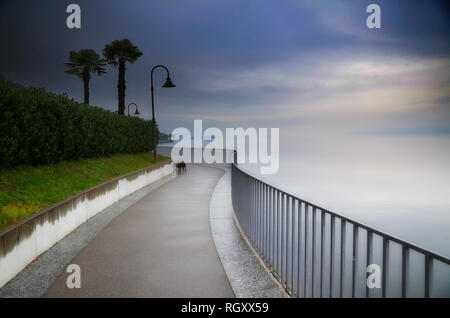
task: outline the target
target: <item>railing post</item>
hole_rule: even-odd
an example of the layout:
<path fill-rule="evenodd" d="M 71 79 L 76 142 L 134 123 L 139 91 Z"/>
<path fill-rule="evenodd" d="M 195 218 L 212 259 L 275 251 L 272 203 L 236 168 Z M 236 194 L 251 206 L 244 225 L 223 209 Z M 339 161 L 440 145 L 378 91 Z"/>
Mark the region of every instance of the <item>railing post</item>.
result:
<path fill-rule="evenodd" d="M 368 231 L 367 232 L 367 236 L 366 261 L 366 269 L 372 262 L 372 258 L 373 240 L 373 236 L 372 232 Z M 366 282 L 366 298 L 369 298 L 370 296 L 370 290 Z"/>
<path fill-rule="evenodd" d="M 340 268 L 340 296 L 342 299 L 343 295 L 344 287 L 345 263 L 346 237 L 346 221 L 342 219 L 341 220 L 341 247 Z"/>
<path fill-rule="evenodd" d="M 261 243 L 263 259 L 265 263 L 267 263 L 267 259 L 266 242 L 267 235 L 266 234 L 266 185 L 262 184 L 262 233 L 262 239 Z"/>
<path fill-rule="evenodd" d="M 255 180 L 253 180 L 253 188 L 254 204 L 252 214 L 252 229 L 251 240 L 254 246 L 256 245 L 256 233 L 255 226 L 256 222 L 255 222 L 257 206 L 257 181 Z"/>
<path fill-rule="evenodd" d="M 302 218 L 302 204 L 300 200 L 298 200 L 297 203 L 297 209 L 298 213 L 297 222 L 297 232 L 298 230 L 297 243 L 298 262 L 297 271 L 297 296 L 300 297 L 301 283 L 302 279 L 301 276 L 302 270 L 300 269 L 304 268 L 302 262 L 301 254 L 302 244 L 302 237 L 303 233 L 302 229 L 303 225 Z"/>
<path fill-rule="evenodd" d="M 253 243 L 256 248 L 257 248 L 257 213 L 259 204 L 258 203 L 258 183 L 255 179 L 254 184 L 254 189 L 255 203 L 255 207 L 253 213 Z"/>
<path fill-rule="evenodd" d="M 353 224 L 353 253 L 352 258 L 353 256 L 352 265 L 352 298 L 355 298 L 356 292 L 357 275 L 358 257 L 358 242 L 359 230 L 358 226 L 357 226 Z"/>
<path fill-rule="evenodd" d="M 269 215 L 270 210 L 269 199 L 270 188 L 267 184 L 266 186 L 266 197 L 265 201 L 266 209 L 266 241 L 265 239 L 266 245 L 266 259 L 268 264 L 270 264 L 270 213 Z"/>
<path fill-rule="evenodd" d="M 261 227 L 262 220 L 261 214 L 262 208 L 262 186 L 261 182 L 258 182 L 258 239 L 257 243 L 258 251 L 262 254 L 261 246 L 262 236 L 262 230 L 261 232 L 262 226 Z"/>
<path fill-rule="evenodd" d="M 269 208 L 268 199 L 269 189 L 268 185 L 265 185 L 265 246 L 266 262 L 269 263 L 269 217 L 268 212 L 269 214 Z"/>
<path fill-rule="evenodd" d="M 291 240 L 292 234 L 292 219 L 291 221 L 292 215 L 292 211 L 291 209 L 292 205 L 291 203 L 292 199 L 288 196 L 286 196 L 286 212 L 287 210 L 286 217 L 286 265 L 287 263 L 286 270 L 286 281 L 287 289 L 291 291 L 292 293 L 292 283 L 293 281 L 291 280 L 292 270 L 291 272 L 293 258 L 292 251 L 292 238 Z"/>
<path fill-rule="evenodd" d="M 282 229 L 282 257 L 281 262 L 282 260 L 281 277 L 282 277 L 281 281 L 283 286 L 286 287 L 286 215 L 285 200 L 285 196 L 286 195 L 282 194 L 282 201 L 281 199 L 282 205 L 282 209 L 281 207 L 282 215 L 282 225 L 281 223 Z"/>
<path fill-rule="evenodd" d="M 406 298 L 407 296 L 408 283 L 409 273 L 409 248 L 403 245 L 402 248 L 402 298 Z"/>
<path fill-rule="evenodd" d="M 250 240 L 254 245 L 253 234 L 253 218 L 255 207 L 255 181 L 253 180 L 251 180 L 251 186 L 252 204 L 250 214 L 249 223 L 250 221 L 250 227 L 249 234 Z"/>
<path fill-rule="evenodd" d="M 282 276 L 281 278 L 282 272 L 282 203 L 281 198 L 282 194 L 278 190 L 277 192 L 277 215 L 278 213 L 277 220 L 277 228 L 278 234 L 277 239 L 278 253 L 277 260 L 278 270 L 278 274 L 280 282 L 282 281 Z"/>
<path fill-rule="evenodd" d="M 269 187 L 270 186 L 266 185 L 265 194 L 265 213 L 266 223 L 265 229 L 266 235 L 265 242 L 266 260 L 268 264 L 270 261 L 270 251 L 269 247 L 270 231 L 270 226 L 269 220 L 270 222 L 269 213 Z"/>
<path fill-rule="evenodd" d="M 305 253 L 304 260 L 304 297 L 307 297 L 307 286 L 308 278 L 307 274 L 308 272 L 307 268 L 308 262 L 307 264 L 308 256 L 308 252 L 309 224 L 309 205 L 305 203 L 304 205 L 305 207 L 305 236 L 304 249 Z"/>
<path fill-rule="evenodd" d="M 273 264 L 273 260 L 272 255 L 273 257 L 273 217 L 272 198 L 272 187 L 269 187 L 268 198 L 269 221 L 269 269 L 271 269 Z"/>
<path fill-rule="evenodd" d="M 252 218 L 252 233 L 253 231 L 252 237 L 252 241 L 255 246 L 256 246 L 257 239 L 256 241 L 257 236 L 257 226 L 256 228 L 257 222 L 257 215 L 258 203 L 257 198 L 258 200 L 257 185 L 258 185 L 256 180 L 254 180 L 254 185 L 253 183 L 254 191 L 254 201 L 255 201 L 253 213 Z"/>
<path fill-rule="evenodd" d="M 274 271 L 277 276 L 278 272 L 278 219 L 277 200 L 278 192 L 275 188 L 273 191 L 273 199 L 274 219 L 274 240 L 273 244 L 274 248 L 273 257 L 273 263 Z"/>
<path fill-rule="evenodd" d="M 295 253 L 295 230 L 296 226 L 295 219 L 295 202 L 294 198 L 291 197 L 291 246 L 291 279 L 292 291 L 292 295 L 294 295 L 294 287 L 295 277 L 294 273 Z"/>
<path fill-rule="evenodd" d="M 334 271 L 335 255 L 335 216 L 331 214 L 330 225 L 331 229 L 330 230 L 330 289 L 329 298 L 333 297 L 333 284 L 335 269 Z"/>
<path fill-rule="evenodd" d="M 311 273 L 312 279 L 312 298 L 314 298 L 314 293 L 315 281 L 314 283 L 315 275 L 315 261 L 316 241 L 316 209 L 317 208 L 313 207 L 312 212 L 313 213 L 312 218 L 312 275 Z"/>
<path fill-rule="evenodd" d="M 325 215 L 324 211 L 322 211 L 321 216 L 321 252 L 320 271 L 320 297 L 323 297 L 323 282 L 324 271 L 325 251 Z"/>
<path fill-rule="evenodd" d="M 425 298 L 429 298 L 432 290 L 433 267 L 433 262 L 432 258 L 428 255 L 425 255 L 425 290 L 424 294 Z"/>
<path fill-rule="evenodd" d="M 383 238 L 383 258 L 382 279 L 382 297 L 386 299 L 388 292 L 388 276 L 389 274 L 388 270 L 389 264 L 389 240 L 385 238 Z"/>

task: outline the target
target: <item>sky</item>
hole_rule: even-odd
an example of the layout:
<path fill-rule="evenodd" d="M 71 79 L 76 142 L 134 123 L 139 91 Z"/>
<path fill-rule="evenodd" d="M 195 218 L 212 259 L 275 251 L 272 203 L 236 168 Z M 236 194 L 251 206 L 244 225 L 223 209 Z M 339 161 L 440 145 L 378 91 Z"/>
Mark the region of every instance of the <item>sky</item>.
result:
<path fill-rule="evenodd" d="M 127 65 L 127 79 L 126 103 L 137 102 L 144 119 L 150 118 L 149 76 L 151 67 L 160 63 L 168 66 L 177 89 L 156 89 L 156 116 L 162 130 L 168 132 L 177 127 L 191 127 L 194 119 L 204 119 L 206 126 L 228 127 L 241 126 L 283 126 L 285 135 L 297 133 L 300 125 L 304 135 L 366 134 L 373 135 L 450 135 L 450 75 L 449 6 L 445 1 L 427 0 L 401 0 L 375 1 L 381 8 L 382 29 L 368 29 L 366 7 L 374 0 L 323 0 L 317 1 L 285 0 L 241 0 L 211 1 L 205 0 L 125 1 L 111 0 L 75 1 L 81 8 L 82 29 L 78 30 L 66 28 L 66 7 L 74 1 L 1 0 L 0 5 L 0 32 L 4 45 L 0 52 L 0 75 L 22 84 L 43 87 L 55 92 L 66 92 L 79 101 L 83 100 L 81 79 L 63 73 L 70 50 L 93 49 L 100 53 L 106 44 L 116 39 L 129 38 L 144 54 L 136 63 Z M 91 104 L 113 110 L 117 109 L 117 69 L 110 67 L 106 76 L 91 79 Z M 155 82 L 164 82 L 164 75 L 162 71 L 155 76 Z"/>

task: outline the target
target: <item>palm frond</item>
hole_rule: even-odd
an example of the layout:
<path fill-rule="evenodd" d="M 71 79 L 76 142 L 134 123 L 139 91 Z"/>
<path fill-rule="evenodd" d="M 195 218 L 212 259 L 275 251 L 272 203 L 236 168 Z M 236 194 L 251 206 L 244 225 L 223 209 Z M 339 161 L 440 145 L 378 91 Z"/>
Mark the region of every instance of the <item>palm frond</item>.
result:
<path fill-rule="evenodd" d="M 89 73 L 96 73 L 100 76 L 106 73 L 107 60 L 102 58 L 93 50 L 87 49 L 77 51 L 70 51 L 69 56 L 69 62 L 63 63 L 67 68 L 65 71 L 65 73 L 78 76 L 79 77 L 83 77 L 83 75 L 86 71 Z"/>

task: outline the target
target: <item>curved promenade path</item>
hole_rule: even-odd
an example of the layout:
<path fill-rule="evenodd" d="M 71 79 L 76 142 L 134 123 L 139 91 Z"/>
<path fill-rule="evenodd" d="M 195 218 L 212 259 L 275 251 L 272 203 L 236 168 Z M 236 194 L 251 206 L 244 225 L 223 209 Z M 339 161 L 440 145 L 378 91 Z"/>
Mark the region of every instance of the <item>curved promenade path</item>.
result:
<path fill-rule="evenodd" d="M 119 215 L 80 252 L 71 263 L 78 264 L 81 269 L 81 289 L 69 289 L 66 285 L 67 273 L 61 273 L 45 292 L 44 297 L 220 297 L 235 297 L 220 260 L 211 235 L 209 212 L 211 195 L 218 181 L 225 172 L 219 168 L 188 165 L 187 173 L 180 175 L 151 192 Z"/>

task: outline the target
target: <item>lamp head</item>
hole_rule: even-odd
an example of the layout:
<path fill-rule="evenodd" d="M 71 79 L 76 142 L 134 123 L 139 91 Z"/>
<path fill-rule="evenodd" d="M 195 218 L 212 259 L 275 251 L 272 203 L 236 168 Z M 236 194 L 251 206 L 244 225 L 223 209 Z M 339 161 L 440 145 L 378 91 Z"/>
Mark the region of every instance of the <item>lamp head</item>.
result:
<path fill-rule="evenodd" d="M 166 81 L 162 87 L 165 88 L 173 88 L 177 86 L 173 84 L 170 78 L 170 76 L 168 76 L 166 80 Z"/>
<path fill-rule="evenodd" d="M 138 110 L 136 106 L 136 110 L 134 114 L 135 115 L 140 115 L 140 114 Z"/>

